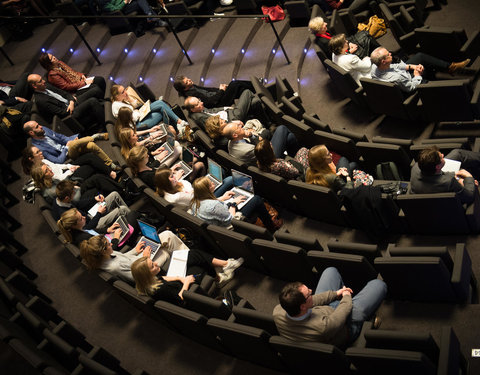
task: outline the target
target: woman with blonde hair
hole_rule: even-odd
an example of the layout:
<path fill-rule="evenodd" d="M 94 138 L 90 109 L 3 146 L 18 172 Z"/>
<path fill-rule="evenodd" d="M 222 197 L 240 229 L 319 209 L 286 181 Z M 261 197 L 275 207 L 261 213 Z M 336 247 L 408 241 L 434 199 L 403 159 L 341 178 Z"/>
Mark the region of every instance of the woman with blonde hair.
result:
<path fill-rule="evenodd" d="M 228 191 L 218 198 L 214 195 L 214 185 L 208 177 L 202 177 L 193 181 L 193 196 L 190 207 L 193 214 L 210 224 L 227 227 L 231 225 L 231 221 L 236 213 L 240 211 L 242 215 L 248 219 L 257 216 L 266 228 L 273 233 L 281 226 L 280 222 L 274 223 L 270 215 L 265 206 L 262 198 L 256 195 L 244 206 L 238 211 L 238 204 L 242 203 L 247 197 L 239 195 L 231 201 L 234 191 Z"/>
<path fill-rule="evenodd" d="M 341 157 L 336 167 L 332 159 L 332 155 L 325 145 L 318 145 L 311 148 L 308 154 L 309 166 L 306 173 L 306 183 L 328 187 L 336 192 L 340 190 L 345 186 L 353 188 L 353 184 L 351 178 L 351 174 L 356 167 L 356 163 L 350 163 L 345 157 Z"/>
<path fill-rule="evenodd" d="M 41 162 L 34 165 L 30 173 L 36 187 L 49 204 L 52 204 L 56 197 L 56 186 L 61 180 L 54 178 L 54 174 L 51 168 L 47 165 Z M 81 197 L 81 191 L 77 188 L 74 196 L 73 201 L 78 201 Z"/>
<path fill-rule="evenodd" d="M 244 262 L 243 258 L 223 260 L 216 258 L 209 254 L 203 251 L 195 249 L 190 249 L 188 253 L 186 277 L 171 277 L 165 276 L 165 267 L 161 267 L 157 262 L 145 257 L 137 260 L 132 264 L 131 269 L 138 293 L 142 295 L 147 295 L 157 300 L 166 300 L 173 303 L 180 304 L 183 299 L 183 291 L 188 289 L 191 283 L 196 282 L 200 283 L 205 274 L 216 276 L 217 284 L 220 288 L 233 279 L 235 270 L 241 266 Z"/>
<path fill-rule="evenodd" d="M 254 150 L 257 161 L 257 165 L 260 170 L 280 176 L 286 180 L 297 179 L 299 178 L 303 180 L 304 172 L 308 167 L 308 149 L 304 147 L 300 148 L 295 157 L 288 160 L 277 158 L 275 154 L 270 141 L 262 138 L 257 144 Z"/>
<path fill-rule="evenodd" d="M 151 128 L 162 122 L 177 128 L 180 135 L 183 135 L 184 129 L 188 124 L 177 116 L 173 111 L 168 104 L 160 100 L 158 100 L 150 104 L 150 112 L 140 121 L 141 113 L 139 109 L 137 109 L 141 104 L 130 98 L 124 86 L 118 85 L 113 85 L 111 89 L 112 112 L 114 117 L 117 117 L 120 109 L 127 106 L 132 112 L 133 120 L 137 127 L 138 128 L 146 127 L 147 128 Z"/>

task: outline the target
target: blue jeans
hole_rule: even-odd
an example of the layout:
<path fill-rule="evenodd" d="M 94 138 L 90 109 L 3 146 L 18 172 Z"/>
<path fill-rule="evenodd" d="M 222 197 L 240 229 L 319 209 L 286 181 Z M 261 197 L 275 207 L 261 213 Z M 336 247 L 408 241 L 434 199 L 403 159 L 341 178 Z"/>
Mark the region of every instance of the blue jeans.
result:
<path fill-rule="evenodd" d="M 220 197 L 226 192 L 232 189 L 233 187 L 233 179 L 231 176 L 227 176 L 229 177 L 224 178 L 222 184 L 223 185 L 220 185 L 214 193 L 215 197 L 219 198 Z"/>
<path fill-rule="evenodd" d="M 284 151 L 286 151 L 292 157 L 294 157 L 299 148 L 298 142 L 294 134 L 284 125 L 279 125 L 276 129 L 272 137 L 271 142 L 274 153 L 277 158 L 285 158 Z"/>
<path fill-rule="evenodd" d="M 360 333 L 364 321 L 370 319 L 378 308 L 385 297 L 387 292 L 387 285 L 381 280 L 375 279 L 368 282 L 364 288 L 352 298 L 352 311 L 347 321 L 350 343 L 354 341 Z M 344 286 L 341 275 L 335 267 L 329 267 L 323 271 L 314 294 L 318 294 L 330 290 L 336 291 Z M 334 309 L 339 305 L 340 301 L 338 300 L 328 304 Z"/>
<path fill-rule="evenodd" d="M 147 128 L 151 128 L 159 123 L 163 121 L 165 124 L 176 126 L 177 122 L 179 118 L 173 111 L 168 104 L 160 100 L 158 100 L 150 104 L 150 112 L 142 121 L 137 124 L 137 127 L 142 127 L 147 126 Z"/>

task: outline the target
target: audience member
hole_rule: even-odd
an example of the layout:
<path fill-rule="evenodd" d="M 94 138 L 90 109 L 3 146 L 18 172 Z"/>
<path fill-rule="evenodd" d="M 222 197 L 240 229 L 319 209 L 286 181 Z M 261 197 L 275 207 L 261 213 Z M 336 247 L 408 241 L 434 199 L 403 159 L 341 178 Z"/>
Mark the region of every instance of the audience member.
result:
<path fill-rule="evenodd" d="M 371 78 L 372 63 L 369 56 L 367 56 L 361 59 L 356 55 L 352 53 L 352 48 L 349 47 L 349 43 L 346 39 L 344 34 L 340 34 L 335 36 L 330 40 L 329 45 L 332 55 L 332 61 L 348 72 L 358 84 L 361 86 L 360 78 Z"/>
<path fill-rule="evenodd" d="M 450 63 L 429 55 L 422 53 L 418 53 L 411 57 L 406 62 L 392 63 L 392 55 L 386 48 L 380 47 L 371 52 L 371 62 L 375 65 L 372 69 L 371 74 L 373 79 L 397 84 L 399 88 L 406 92 L 412 92 L 422 81 L 422 76 L 427 75 L 430 80 L 435 79 L 434 74 L 436 70 L 448 71 L 452 76 L 457 70 L 465 68 L 470 62 L 470 58 L 460 62 L 454 62 Z"/>
<path fill-rule="evenodd" d="M 257 165 L 260 170 L 280 176 L 286 180 L 297 179 L 299 178 L 303 180 L 305 172 L 308 167 L 308 149 L 304 147 L 300 148 L 293 159 L 291 157 L 288 161 L 281 158 L 277 158 L 273 150 L 272 143 L 268 140 L 262 138 L 255 147 L 255 154 L 257 161 Z"/>
<path fill-rule="evenodd" d="M 250 165 L 256 165 L 255 148 L 260 139 L 258 136 L 254 135 L 251 130 L 245 130 L 242 123 L 228 123 L 225 127 L 223 132 L 227 139 L 229 139 L 228 148 L 229 154 Z M 271 142 L 274 153 L 277 158 L 283 158 L 285 150 L 289 156 L 294 157 L 299 149 L 298 141 L 293 133 L 284 125 L 280 125 L 276 129 L 272 137 Z"/>
<path fill-rule="evenodd" d="M 350 162 L 345 157 L 341 157 L 336 166 L 333 162 L 332 155 L 325 145 L 316 145 L 309 150 L 308 157 L 309 167 L 306 172 L 306 183 L 328 187 L 336 192 L 340 190 L 344 187 L 353 188 L 352 175 L 353 170 L 357 168 L 356 162 Z"/>
<path fill-rule="evenodd" d="M 193 186 L 194 192 L 190 207 L 193 214 L 210 224 L 226 227 L 231 226 L 231 221 L 238 210 L 238 205 L 244 201 L 246 197 L 241 195 L 233 199 L 233 201 L 228 203 L 223 203 L 234 196 L 234 191 L 228 191 L 222 196 L 218 198 L 214 195 L 214 185 L 208 177 L 203 177 L 193 181 Z M 256 195 L 240 210 L 241 214 L 247 218 L 251 218 L 255 213 L 267 229 L 273 233 L 278 229 L 281 224 L 279 222 L 275 223 L 272 220 L 269 213 L 265 207 L 263 199 Z"/>
<path fill-rule="evenodd" d="M 0 80 L 0 103 L 8 107 L 16 109 L 25 114 L 30 113 L 33 103 L 30 99 L 32 98 L 33 94 L 33 90 L 28 83 L 27 78 L 29 73 L 23 73 L 18 80 L 14 81 L 6 81 Z"/>
<path fill-rule="evenodd" d="M 175 78 L 174 87 L 181 96 L 188 97 L 195 97 L 199 99 L 203 102 L 205 107 L 209 108 L 225 106 L 230 106 L 234 104 L 234 100 L 239 98 L 241 94 L 244 90 L 248 90 L 255 92 L 254 88 L 250 81 L 246 81 L 238 80 L 232 81 L 228 84 L 220 84 L 219 88 L 209 87 L 204 87 L 193 84 L 193 81 L 189 78 L 183 75 Z"/>
<path fill-rule="evenodd" d="M 85 127 L 85 131 L 90 131 L 95 123 L 98 128 L 103 128 L 105 123 L 104 108 L 103 104 L 95 97 L 99 95 L 103 97 L 100 88 L 97 87 L 84 94 L 74 96 L 67 92 L 53 86 L 48 83 L 38 74 L 30 74 L 27 79 L 34 91 L 35 101 L 42 116 L 51 124 L 54 115 L 64 118 L 70 115 Z M 95 94 L 96 89 L 99 93 Z"/>
<path fill-rule="evenodd" d="M 474 201 L 475 194 L 478 184 L 470 172 L 465 169 L 461 169 L 456 172 L 443 172 L 442 169 L 445 164 L 445 158 L 461 162 L 461 168 L 470 168 L 478 177 L 480 170 L 480 153 L 459 149 L 452 150 L 446 157 L 440 152 L 436 146 L 431 146 L 421 151 L 418 158 L 418 162 L 412 167 L 410 183 L 410 187 L 411 193 L 424 194 L 446 192 L 456 192 L 459 198 L 462 203 L 470 203 Z"/>
<path fill-rule="evenodd" d="M 372 37 L 371 37 L 367 31 L 359 31 L 354 35 L 346 37 L 346 38 L 349 43 L 349 52 L 356 55 L 361 59 L 367 56 L 369 56 L 374 49 L 380 46 L 376 40 Z M 308 27 L 315 36 L 315 43 L 322 49 L 326 56 L 329 56 L 331 52 L 328 46 L 330 39 L 331 41 L 332 36 L 327 30 L 328 24 L 320 17 L 315 17 L 310 20 Z"/>
<path fill-rule="evenodd" d="M 35 121 L 29 121 L 25 123 L 23 128 L 25 133 L 32 138 L 32 145 L 42 151 L 44 157 L 54 163 L 64 163 L 69 158 L 74 160 L 84 153 L 92 152 L 102 159 L 106 165 L 111 167 L 114 171 L 119 169 L 102 149 L 94 143 L 95 140 L 104 139 L 108 139 L 108 133 L 99 133 L 92 136 L 80 138 L 76 135 L 68 137 L 59 133 L 57 133 L 46 127 L 43 127 Z"/>
<path fill-rule="evenodd" d="M 120 135 L 120 131 L 124 128 L 130 128 L 136 131 L 137 135 L 139 136 L 140 142 L 144 141 L 146 143 L 150 142 L 158 138 L 163 138 L 164 134 L 160 134 L 159 130 L 161 129 L 161 126 L 159 125 L 143 130 L 139 130 L 137 129 L 133 120 L 133 114 L 132 110 L 128 107 L 123 107 L 119 109 L 114 128 L 116 138 L 118 139 Z M 173 133 L 175 133 L 174 128 L 168 125 L 168 129 Z"/>
<path fill-rule="evenodd" d="M 348 8 L 348 10 L 355 14 L 359 13 L 366 10 L 369 10 L 369 1 L 367 0 L 324 0 L 327 4 L 328 6 L 331 10 L 336 9 L 341 9 Z"/>
<path fill-rule="evenodd" d="M 279 304 L 273 309 L 273 317 L 280 335 L 290 340 L 297 341 L 311 341 L 334 345 L 341 348 L 353 343 L 360 334 L 363 322 L 372 318 L 385 297 L 387 292 L 387 286 L 382 280 L 376 279 L 369 281 L 365 286 L 356 296 L 352 298 L 353 290 L 345 285 L 337 269 L 332 266 L 323 271 L 314 294 L 308 287 L 300 282 L 289 283 L 284 287 L 279 296 Z M 376 319 L 378 326 L 380 320 Z"/>
<path fill-rule="evenodd" d="M 59 60 L 53 55 L 49 53 L 41 53 L 39 60 L 40 65 L 47 71 L 47 79 L 49 83 L 60 89 L 73 94 L 77 93 L 77 97 L 85 95 L 99 99 L 104 99 L 106 84 L 105 80 L 102 76 L 87 77 L 82 73 L 76 71 L 63 62 Z"/>

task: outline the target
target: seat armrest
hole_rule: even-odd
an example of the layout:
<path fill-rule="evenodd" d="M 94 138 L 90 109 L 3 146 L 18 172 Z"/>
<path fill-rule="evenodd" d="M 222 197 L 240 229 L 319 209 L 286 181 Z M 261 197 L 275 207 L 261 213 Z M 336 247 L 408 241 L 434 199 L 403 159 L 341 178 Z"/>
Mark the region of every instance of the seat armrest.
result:
<path fill-rule="evenodd" d="M 475 59 L 480 53 L 480 30 L 476 30 L 471 36 L 464 44 L 461 48 L 460 51 L 462 57 Z"/>
<path fill-rule="evenodd" d="M 439 349 L 440 349 L 438 365 L 437 366 L 437 375 L 460 374 L 468 374 L 468 363 L 462 353 L 461 353 L 459 341 L 452 327 L 448 326 L 446 327 L 442 327 Z"/>
<path fill-rule="evenodd" d="M 468 298 L 470 293 L 470 289 L 472 270 L 472 264 L 471 259 L 465 247 L 465 244 L 461 243 L 456 245 L 456 249 L 454 257 L 454 265 L 451 280 L 452 286 L 455 291 L 457 298 L 459 302 L 466 302 Z"/>

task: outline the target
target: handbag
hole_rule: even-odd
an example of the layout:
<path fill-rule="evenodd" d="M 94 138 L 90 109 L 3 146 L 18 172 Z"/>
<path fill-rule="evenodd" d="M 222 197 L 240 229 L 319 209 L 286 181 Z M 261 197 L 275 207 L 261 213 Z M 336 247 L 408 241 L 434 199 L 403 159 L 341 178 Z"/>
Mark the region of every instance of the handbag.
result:
<path fill-rule="evenodd" d="M 372 37 L 377 38 L 378 38 L 386 34 L 386 27 L 385 20 L 381 18 L 380 18 L 376 15 L 370 17 L 368 24 L 360 23 L 357 25 L 359 31 L 366 30 L 367 30 Z"/>
<path fill-rule="evenodd" d="M 281 6 L 277 4 L 277 5 L 269 7 L 266 6 L 262 6 L 261 8 L 264 15 L 267 15 L 271 18 L 265 17 L 264 20 L 266 23 L 278 21 L 285 19 L 285 13 Z"/>
<path fill-rule="evenodd" d="M 353 170 L 353 175 L 354 187 L 357 187 L 362 185 L 367 186 L 372 185 L 374 180 L 372 176 L 363 171 L 354 169 L 356 170 Z"/>

